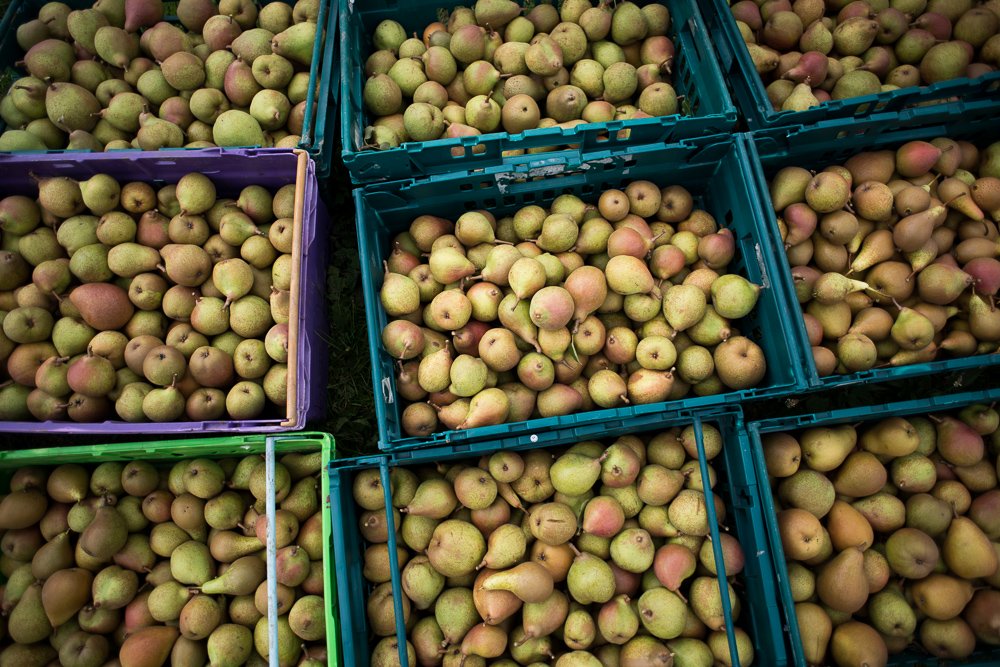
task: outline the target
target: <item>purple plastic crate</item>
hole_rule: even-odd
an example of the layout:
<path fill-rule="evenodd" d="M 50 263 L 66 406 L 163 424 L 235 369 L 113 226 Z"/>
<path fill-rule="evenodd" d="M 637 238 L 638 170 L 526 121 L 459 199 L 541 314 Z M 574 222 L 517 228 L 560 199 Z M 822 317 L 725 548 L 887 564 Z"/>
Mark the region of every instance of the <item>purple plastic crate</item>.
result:
<path fill-rule="evenodd" d="M 63 434 L 170 434 L 216 432 L 269 432 L 302 430 L 308 421 L 321 417 L 324 413 L 327 363 L 323 342 L 326 326 L 324 289 L 329 216 L 320 198 L 315 163 L 306 156 L 303 181 L 305 190 L 301 218 L 301 258 L 299 283 L 297 361 L 295 371 L 297 393 L 294 409 L 287 415 L 243 421 L 236 420 L 168 422 L 164 423 L 109 421 L 97 423 L 77 423 L 69 421 L 0 421 L 0 432 Z M 6 156 L 0 170 L 0 197 L 14 194 L 37 195 L 34 177 L 65 176 L 81 180 L 102 172 L 122 181 L 144 181 L 155 185 L 173 183 L 189 172 L 201 172 L 213 180 L 220 196 L 235 197 L 243 187 L 254 183 L 273 190 L 296 181 L 299 173 L 300 150 L 276 151 L 272 149 L 209 149 L 130 154 L 126 152 L 42 154 Z"/>

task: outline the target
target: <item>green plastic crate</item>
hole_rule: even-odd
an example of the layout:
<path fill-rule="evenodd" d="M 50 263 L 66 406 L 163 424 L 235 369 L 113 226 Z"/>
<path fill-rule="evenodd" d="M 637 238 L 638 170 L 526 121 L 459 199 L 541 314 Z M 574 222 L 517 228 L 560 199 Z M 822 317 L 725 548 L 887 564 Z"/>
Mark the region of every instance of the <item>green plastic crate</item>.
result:
<path fill-rule="evenodd" d="M 171 463 L 187 458 L 225 458 L 265 452 L 268 438 L 273 440 L 276 457 L 280 454 L 319 449 L 322 453 L 320 488 L 324 537 L 324 599 L 326 603 L 326 643 L 330 665 L 340 665 L 337 640 L 339 620 L 336 611 L 336 587 L 333 574 L 335 567 L 331 536 L 330 493 L 330 476 L 325 473 L 335 452 L 334 439 L 329 434 L 313 432 L 300 432 L 292 434 L 270 436 L 260 435 L 172 440 L 101 445 L 28 449 L 0 451 L 0 489 L 7 493 L 13 470 L 25 466 L 53 466 L 70 463 L 97 465 L 109 461 L 136 460 Z"/>

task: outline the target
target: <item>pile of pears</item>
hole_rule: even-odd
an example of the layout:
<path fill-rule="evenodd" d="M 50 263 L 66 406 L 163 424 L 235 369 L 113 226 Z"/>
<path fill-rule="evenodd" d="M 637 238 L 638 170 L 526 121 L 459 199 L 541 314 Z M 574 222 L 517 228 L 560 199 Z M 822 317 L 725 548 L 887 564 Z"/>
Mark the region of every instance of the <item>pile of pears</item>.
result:
<path fill-rule="evenodd" d="M 736 237 L 705 211 L 697 208 L 690 192 L 681 186 L 660 187 L 649 181 L 633 181 L 622 190 L 608 189 L 589 203 L 572 194 L 560 195 L 546 208 L 532 204 L 499 219 L 486 210 L 467 211 L 455 221 L 423 214 L 393 240 L 379 297 L 387 319 L 381 335 L 384 351 L 397 360 L 396 393 L 407 404 L 402 413 L 402 429 L 409 436 L 426 436 L 440 430 L 466 429 L 593 410 L 679 399 L 691 392 L 701 396 L 754 387 L 764 379 L 767 364 L 760 346 L 739 333 L 736 321 L 752 312 L 761 288 L 728 269 L 736 254 Z"/>
<path fill-rule="evenodd" d="M 717 480 L 711 464 L 721 451 L 722 439 L 714 425 L 705 425 L 703 441 L 710 479 L 707 485 L 701 474 L 693 426 L 619 438 L 611 442 L 585 441 L 563 448 L 497 452 L 474 459 L 390 470 L 391 524 L 387 514 L 379 470 L 360 471 L 353 481 L 353 495 L 362 511 L 358 527 L 366 542 L 362 571 L 371 588 L 366 607 L 369 631 L 377 639 L 369 660 L 372 667 L 399 666 L 394 597 L 401 603 L 409 666 L 511 667 L 541 663 L 564 667 L 585 667 L 682 664 L 707 667 L 731 664 L 720 585 L 706 507 L 706 487 L 720 524 L 726 521 L 726 503 L 712 491 Z M 755 650 L 748 633 L 738 625 L 741 603 L 732 584 L 743 570 L 746 559 L 736 536 L 720 530 L 720 543 L 740 665 L 750 666 Z M 395 536 L 402 591 L 393 591 L 388 543 L 390 525 Z"/>
<path fill-rule="evenodd" d="M 528 11 L 512 0 L 478 0 L 472 8 L 459 6 L 411 36 L 400 22 L 385 19 L 371 35 L 375 50 L 365 62 L 364 106 L 372 121 L 364 134 L 367 148 L 390 149 L 408 141 L 427 141 L 500 132 L 514 134 L 537 128 L 571 128 L 581 124 L 675 115 L 680 112 L 678 97 L 672 85 L 675 47 L 670 37 L 671 17 L 666 6 L 654 2 L 640 7 L 630 1 L 592 5 L 591 0 L 565 0 L 557 5 L 537 3 Z"/>
<path fill-rule="evenodd" d="M 106 462 L 98 465 L 29 466 L 14 471 L 9 492 L 0 502 L 0 568 L 5 579 L 0 600 L 0 660 L 4 665 L 86 667 L 116 664 L 122 667 L 267 665 L 269 635 L 265 548 L 267 529 L 265 460 L 258 454 L 242 458 L 185 460 L 163 466 L 142 460 Z M 326 619 L 323 579 L 323 529 L 318 478 L 322 467 L 320 453 L 288 453 L 275 463 L 276 527 L 280 665 L 326 666 Z"/>
<path fill-rule="evenodd" d="M 218 196 L 213 182 L 201 173 L 190 173 L 157 190 L 145 182 L 120 183 L 104 173 L 79 182 L 64 176 L 37 178 L 37 193 L 0 198 L 0 393 L 0 420 L 168 422 L 188 420 L 254 419 L 269 412 L 285 413 L 287 387 L 295 186 L 286 185 L 274 192 L 257 185 L 246 186 L 235 199 Z"/>
<path fill-rule="evenodd" d="M 732 4 L 730 8 L 775 111 L 803 111 L 826 102 L 931 84 L 964 77 L 975 78 L 995 71 L 1000 64 L 1000 1 L 944 0 L 769 0 L 764 2 L 741 0 Z"/>
<path fill-rule="evenodd" d="M 934 361 L 940 354 L 956 357 L 992 353 L 1000 347 L 1000 313 L 993 302 L 1000 285 L 1000 247 L 997 224 L 1000 219 L 1000 141 L 981 150 L 973 143 L 941 137 L 926 141 L 911 141 L 894 150 L 867 151 L 817 173 L 799 166 L 782 168 L 770 182 L 770 192 L 816 365 L 820 376 L 864 371 L 880 365 L 898 366 Z"/>
<path fill-rule="evenodd" d="M 771 433 L 762 438 L 764 458 L 774 494 L 778 523 L 806 664 L 823 665 L 884 667 L 890 655 L 913 649 L 949 661 L 964 661 L 981 645 L 1000 646 L 997 618 L 1000 613 L 1000 496 L 997 455 L 1000 450 L 1000 416 L 992 405 L 974 404 L 954 413 L 887 418 L 859 425 L 816 427 L 793 433 Z"/>
<path fill-rule="evenodd" d="M 42 5 L 36 18 L 17 27 L 17 42 L 24 55 L 18 65 L 27 75 L 15 80 L 0 102 L 0 117 L 8 127 L 0 137 L 0 151 L 63 149 L 102 151 L 106 150 L 230 146 L 297 147 L 302 133 L 314 41 L 322 38 L 322 30 L 316 27 L 319 0 L 298 0 L 294 6 L 277 0 L 259 7 L 251 0 L 181 0 L 175 7 L 179 24 L 165 21 L 163 0 L 97 0 L 92 8 L 73 9 L 58 0 Z"/>

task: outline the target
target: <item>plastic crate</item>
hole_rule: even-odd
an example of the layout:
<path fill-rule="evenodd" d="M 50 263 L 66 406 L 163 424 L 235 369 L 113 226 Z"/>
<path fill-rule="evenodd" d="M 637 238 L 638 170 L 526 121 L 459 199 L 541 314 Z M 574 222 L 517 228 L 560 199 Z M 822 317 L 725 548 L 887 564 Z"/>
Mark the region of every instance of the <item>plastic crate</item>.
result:
<path fill-rule="evenodd" d="M 834 120 L 860 120 L 877 113 L 898 112 L 918 106 L 948 106 L 959 111 L 986 106 L 996 109 L 1000 84 L 1000 72 L 992 72 L 976 79 L 962 78 L 920 87 L 911 87 L 877 94 L 830 101 L 805 111 L 775 111 L 766 93 L 765 86 L 752 61 L 726 0 L 708 0 L 701 5 L 723 73 L 730 85 L 740 110 L 752 130 L 800 125 L 811 125 Z"/>
<path fill-rule="evenodd" d="M 336 93 L 331 89 L 334 82 L 334 60 L 338 13 L 331 7 L 331 0 L 320 0 L 317 26 L 324 26 L 326 37 L 318 39 L 314 42 L 302 136 L 298 148 L 307 151 L 317 163 L 317 176 L 323 181 L 329 176 L 334 142 L 327 140 L 328 125 L 331 131 L 335 122 Z M 24 70 L 15 68 L 14 63 L 23 59 L 24 54 L 16 40 L 16 31 L 19 26 L 37 17 L 38 12 L 48 0 L 10 0 L 9 5 L 4 3 L 5 10 L 0 25 L 0 95 L 5 94 L 11 82 L 24 75 Z M 36 151 L 0 152 L 0 161 L 17 154 L 37 156 L 46 154 L 87 153 L 91 151 Z M 93 0 L 67 0 L 66 4 L 74 9 L 91 8 Z M 165 13 L 176 9 L 176 4 L 166 4 L 164 21 L 178 23 L 176 16 Z M 214 149 L 186 149 L 195 152 L 211 153 Z M 0 119 L 0 133 L 6 128 Z M 257 4 L 263 5 L 273 0 L 263 0 Z M 175 151 L 180 149 L 162 149 Z"/>
<path fill-rule="evenodd" d="M 138 460 L 172 463 L 185 458 L 203 458 L 218 459 L 266 452 L 268 440 L 273 440 L 275 455 L 298 451 L 322 451 L 322 471 L 327 469 L 334 455 L 335 447 L 333 438 L 329 434 L 304 432 L 295 434 L 272 436 L 257 435 L 115 444 L 6 451 L 0 451 L 0 488 L 5 493 L 9 491 L 9 483 L 14 469 L 24 466 L 54 466 L 69 463 L 98 465 L 103 462 Z M 339 664 L 337 638 L 339 621 L 336 610 L 336 587 L 332 572 L 335 567 L 329 532 L 331 527 L 329 474 L 321 474 L 320 487 L 324 538 L 323 556 L 326 567 L 324 573 L 324 598 L 326 602 L 326 643 L 331 665 Z"/>
<path fill-rule="evenodd" d="M 569 129 L 557 128 L 537 129 L 514 135 L 501 131 L 480 136 L 406 143 L 397 148 L 379 151 L 364 149 L 364 129 L 369 124 L 362 100 L 364 64 L 372 51 L 371 34 L 380 21 L 387 19 L 399 20 L 409 32 L 437 20 L 439 8 L 450 9 L 462 3 L 456 1 L 422 0 L 339 0 L 341 40 L 341 107 L 342 157 L 354 183 L 366 183 L 450 173 L 500 165 L 506 162 L 503 152 L 571 144 L 577 148 L 534 155 L 539 164 L 545 164 L 547 158 L 557 156 L 564 161 L 581 162 L 596 151 L 628 149 L 644 145 L 670 143 L 686 138 L 729 132 L 735 125 L 737 116 L 714 55 L 696 2 L 692 0 L 663 0 L 671 14 L 671 37 L 676 47 L 674 85 L 679 95 L 685 95 L 683 107 L 690 115 L 588 124 Z M 484 152 L 473 154 L 473 146 Z"/>
<path fill-rule="evenodd" d="M 328 215 L 320 197 L 314 162 L 302 151 L 295 149 L 282 150 L 252 149 L 223 150 L 218 148 L 201 151 L 166 151 L 137 153 L 72 153 L 11 156 L 0 170 L 0 193 L 37 195 L 35 176 L 64 176 L 83 180 L 99 173 L 108 174 L 120 181 L 143 181 L 158 185 L 173 183 L 189 172 L 202 172 L 216 184 L 220 196 L 236 196 L 245 185 L 257 184 L 273 189 L 296 182 L 295 225 L 299 231 L 296 240 L 299 262 L 293 261 L 292 310 L 298 314 L 289 321 L 289 387 L 287 408 L 275 416 L 243 421 L 229 419 L 207 422 L 131 423 L 116 421 L 86 424 L 67 421 L 0 421 L 0 432 L 67 434 L 140 434 L 153 435 L 240 430 L 246 432 L 302 430 L 308 420 L 320 418 L 324 414 L 327 368 L 324 342 L 326 324 L 325 285 Z"/>
<path fill-rule="evenodd" d="M 757 172 L 750 187 L 756 189 L 762 215 L 772 229 L 776 232 L 776 218 L 769 194 L 768 179 L 782 167 L 796 165 L 818 170 L 832 164 L 841 164 L 856 153 L 897 147 L 909 141 L 946 137 L 970 140 L 982 147 L 1000 139 L 1000 127 L 992 115 L 964 117 L 952 110 L 921 109 L 908 111 L 901 115 L 887 114 L 877 115 L 863 121 L 825 123 L 815 128 L 800 128 L 787 132 L 771 132 L 743 137 Z M 855 373 L 820 377 L 810 352 L 804 361 L 810 387 L 814 390 L 827 389 L 860 383 L 889 381 L 942 372 L 958 371 L 1000 364 L 1000 353 L 961 357 L 896 367 L 877 368 Z M 779 279 L 788 286 L 792 285 L 791 271 L 785 259 L 785 251 L 777 233 L 767 236 L 774 244 L 764 251 L 777 258 Z M 810 349 L 802 316 L 797 316 L 791 324 L 801 344 Z M 794 313 L 802 311 L 796 301 Z"/>
<path fill-rule="evenodd" d="M 746 146 L 726 140 L 706 146 L 694 141 L 622 155 L 606 154 L 555 180 L 547 170 L 507 171 L 495 168 L 477 175 L 433 179 L 429 182 L 406 182 L 355 190 L 358 233 L 376 408 L 381 449 L 388 450 L 503 437 L 580 424 L 599 423 L 654 412 L 787 395 L 805 387 L 804 356 L 809 348 L 801 346 L 787 315 L 796 304 L 786 281 L 774 279 L 779 269 L 767 249 L 779 242 L 773 225 L 762 225 L 752 206 Z M 454 219 L 466 210 L 488 209 L 499 217 L 528 204 L 546 205 L 559 195 L 569 192 L 593 200 L 601 191 L 644 179 L 661 185 L 684 185 L 691 190 L 697 204 L 713 215 L 721 227 L 729 227 L 736 237 L 737 253 L 730 268 L 763 287 L 756 309 L 738 323 L 741 332 L 761 344 L 767 360 L 767 374 L 759 387 L 717 395 L 511 423 L 467 430 L 435 433 L 425 439 L 406 437 L 400 426 L 400 406 L 396 399 L 394 360 L 382 349 L 380 333 L 388 320 L 379 300 L 383 259 L 387 256 L 394 234 L 406 229 L 415 216 L 427 213 Z"/>
<path fill-rule="evenodd" d="M 755 652 L 754 665 L 783 665 L 787 660 L 787 641 L 782 631 L 774 575 L 752 461 L 747 450 L 736 446 L 738 434 L 744 431 L 742 413 L 738 407 L 719 407 L 713 410 L 684 410 L 664 415 L 644 415 L 600 425 L 546 431 L 534 437 L 505 438 L 489 442 L 398 453 L 362 459 L 339 461 L 331 468 L 331 497 L 332 515 L 337 523 L 334 529 L 335 547 L 339 558 L 338 579 L 343 664 L 359 665 L 368 663 L 370 648 L 365 605 L 369 588 L 361 574 L 364 546 L 356 528 L 359 511 L 353 500 L 351 485 L 355 474 L 362 469 L 380 468 L 387 507 L 392 505 L 388 470 L 393 467 L 447 462 L 459 459 L 474 459 L 501 450 L 525 450 L 572 445 L 578 441 L 611 438 L 627 434 L 651 434 L 677 426 L 694 425 L 703 475 L 707 475 L 702 442 L 702 423 L 719 427 L 725 444 L 715 466 L 719 481 L 714 490 L 726 501 L 727 525 L 740 542 L 746 557 L 746 564 L 734 587 L 743 594 L 741 624 L 751 637 Z M 396 536 L 390 535 L 389 552 L 392 565 L 394 597 L 397 601 L 402 593 L 395 553 Z M 707 506 L 712 539 L 717 543 L 719 528 L 714 519 L 714 507 Z M 731 633 L 732 622 L 728 596 L 724 601 L 727 631 Z M 400 619 L 396 626 L 401 646 L 405 630 Z M 740 665 L 737 655 L 731 655 L 733 665 Z M 405 655 L 401 653 L 401 665 L 407 666 Z"/>
<path fill-rule="evenodd" d="M 788 576 L 787 568 L 776 520 L 776 513 L 762 450 L 761 434 L 823 426 L 860 423 L 892 417 L 923 414 L 960 409 L 974 403 L 993 403 L 1000 399 L 1000 389 L 962 393 L 881 405 L 876 405 L 747 423 L 747 428 L 739 433 L 739 447 L 751 455 L 762 502 L 763 513 L 780 594 L 784 630 L 791 638 L 791 662 L 785 664 L 806 667 Z M 910 667 L 928 667 L 955 663 L 934 658 L 923 653 L 912 650 L 890 658 L 889 664 Z M 1000 664 L 1000 647 L 979 651 L 961 664 L 985 667 Z"/>

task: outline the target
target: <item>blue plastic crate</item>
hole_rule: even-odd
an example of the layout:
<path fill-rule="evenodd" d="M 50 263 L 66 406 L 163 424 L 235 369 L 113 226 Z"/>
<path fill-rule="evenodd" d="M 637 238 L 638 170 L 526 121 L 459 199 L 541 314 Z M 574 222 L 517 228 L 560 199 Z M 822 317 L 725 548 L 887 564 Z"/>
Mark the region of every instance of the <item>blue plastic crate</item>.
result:
<path fill-rule="evenodd" d="M 322 181 L 328 177 L 332 161 L 333 137 L 327 137 L 328 126 L 331 132 L 335 124 L 336 94 L 333 85 L 340 79 L 334 75 L 338 13 L 332 6 L 332 0 L 320 0 L 317 24 L 324 27 L 325 38 L 317 39 L 314 44 L 302 134 L 298 147 L 306 151 L 316 163 L 317 177 Z M 39 10 L 48 0 L 11 0 L 0 22 L 0 95 L 5 94 L 11 82 L 24 75 L 23 70 L 14 67 L 15 63 L 25 56 L 16 40 L 16 31 L 19 26 L 37 17 Z M 89 153 L 89 151 L 50 150 L 36 151 L 0 152 L 0 161 L 13 154 Z M 67 0 L 65 4 L 74 9 L 91 8 L 94 0 Z M 176 16 L 165 14 L 164 21 L 177 23 Z M 166 9 L 173 10 L 177 5 L 165 3 Z M 6 128 L 0 119 L 0 133 Z M 262 5 L 273 0 L 262 0 L 258 4 Z M 186 149 L 194 151 L 203 149 Z"/>
<path fill-rule="evenodd" d="M 767 237 L 774 243 L 764 252 L 776 258 L 779 279 L 790 287 L 792 283 L 790 268 L 784 259 L 785 252 L 777 231 L 776 216 L 770 201 L 768 179 L 782 167 L 795 165 L 818 170 L 832 164 L 841 164 L 856 153 L 897 147 L 909 141 L 946 137 L 969 140 L 982 147 L 1000 139 L 1000 127 L 992 115 L 976 115 L 965 117 L 951 109 L 911 109 L 901 114 L 880 114 L 864 120 L 851 122 L 833 121 L 815 127 L 758 133 L 744 137 L 756 173 L 751 187 L 756 189 L 761 206 L 760 213 L 774 232 Z M 810 389 L 821 390 L 861 383 L 891 381 L 943 372 L 961 371 L 1000 364 L 1000 353 L 952 358 L 931 362 L 895 367 L 876 368 L 856 373 L 820 377 L 810 352 L 804 360 Z M 802 316 L 797 316 L 790 325 L 806 350 L 810 350 Z M 801 309 L 796 302 L 794 313 L 800 313 Z"/>
<path fill-rule="evenodd" d="M 473 137 L 406 143 L 395 149 L 378 151 L 364 148 L 363 135 L 369 118 L 362 101 L 364 63 L 372 51 L 371 34 L 380 21 L 387 19 L 399 20 L 409 33 L 436 20 L 439 8 L 451 9 L 460 4 L 457 0 L 339 0 L 341 41 L 341 139 L 342 157 L 354 183 L 360 184 L 466 171 L 505 164 L 504 152 L 570 144 L 576 148 L 534 156 L 543 163 L 546 156 L 562 155 L 564 161 L 582 162 L 598 151 L 629 149 L 644 145 L 670 143 L 687 138 L 729 132 L 736 124 L 737 115 L 715 58 L 702 17 L 695 0 L 661 0 L 671 13 L 671 39 L 675 42 L 674 84 L 688 114 L 665 117 L 580 125 L 571 129 L 556 128 L 538 129 L 515 135 L 499 132 Z M 648 4 L 648 0 L 638 0 L 637 5 Z"/>
<path fill-rule="evenodd" d="M 762 449 L 761 434 L 797 430 L 806 428 L 863 422 L 897 416 L 905 416 L 957 410 L 974 403 L 992 403 L 1000 400 L 1000 389 L 962 393 L 881 405 L 876 405 L 747 423 L 747 428 L 739 433 L 739 448 L 750 453 L 762 502 L 763 516 L 769 538 L 770 553 L 774 560 L 774 569 L 778 583 L 784 630 L 789 634 L 791 643 L 791 662 L 783 663 L 797 667 L 807 667 L 802 651 L 802 643 L 795 612 L 781 540 L 777 525 L 775 508 Z M 929 667 L 956 663 L 940 660 L 917 651 L 911 650 L 890 658 L 889 664 L 900 667 Z M 978 651 L 960 664 L 984 667 L 1000 664 L 1000 648 L 993 647 Z"/>
<path fill-rule="evenodd" d="M 962 78 L 920 87 L 912 87 L 877 94 L 827 102 L 805 111 L 775 111 L 766 93 L 765 86 L 752 61 L 726 0 L 708 0 L 700 4 L 718 56 L 721 69 L 730 85 L 740 110 L 752 130 L 801 125 L 811 125 L 834 120 L 860 120 L 877 113 L 899 112 L 919 106 L 947 106 L 960 113 L 985 105 L 997 110 L 1000 97 L 1000 72 L 992 72 L 976 79 Z"/>
<path fill-rule="evenodd" d="M 357 224 L 380 448 L 387 450 L 515 436 L 555 428 L 627 418 L 652 412 L 739 402 L 791 394 L 806 387 L 804 334 L 797 336 L 796 324 L 787 316 L 798 307 L 774 257 L 765 250 L 780 242 L 773 225 L 763 224 L 751 188 L 750 163 L 744 142 L 725 140 L 707 146 L 695 141 L 633 152 L 628 155 L 604 154 L 574 171 L 557 164 L 524 171 L 489 169 L 481 174 L 370 186 L 355 190 Z M 405 436 L 399 423 L 402 407 L 396 399 L 395 362 L 383 349 L 380 334 L 388 320 L 378 297 L 383 277 L 382 263 L 396 234 L 406 229 L 418 214 L 432 214 L 454 219 L 466 210 L 488 209 L 499 217 L 528 204 L 546 205 L 562 193 L 573 193 L 587 200 L 596 199 L 600 192 L 645 178 L 661 186 L 672 184 L 687 186 L 698 204 L 714 216 L 720 226 L 733 230 L 738 250 L 730 268 L 763 287 L 756 309 L 737 324 L 742 333 L 762 345 L 767 361 L 767 374 L 759 387 L 715 395 L 511 423 L 462 431 L 442 431 L 423 439 Z"/>
<path fill-rule="evenodd" d="M 754 665 L 787 664 L 789 647 L 783 630 L 769 544 L 764 530 L 762 507 L 749 451 L 736 445 L 744 427 L 741 409 L 733 406 L 701 411 L 682 410 L 668 415 L 644 415 L 607 424 L 578 428 L 572 427 L 538 433 L 536 438 L 518 437 L 458 446 L 450 446 L 335 462 L 331 470 L 331 513 L 334 518 L 334 544 L 338 559 L 337 582 L 339 597 L 343 664 L 367 664 L 371 650 L 365 605 L 370 588 L 361 575 L 364 545 L 355 527 L 359 513 L 352 496 L 352 480 L 359 470 L 380 468 L 387 507 L 392 505 L 388 473 L 391 467 L 439 463 L 480 457 L 504 449 L 523 450 L 570 445 L 583 440 L 614 438 L 627 434 L 651 434 L 677 426 L 694 425 L 703 477 L 708 475 L 702 441 L 702 424 L 711 424 L 720 429 L 725 445 L 714 466 L 719 481 L 715 490 L 727 504 L 726 524 L 741 543 L 746 559 L 744 571 L 737 578 L 736 590 L 742 593 L 741 625 L 751 637 L 755 652 Z M 396 600 L 402 595 L 395 552 L 396 537 L 390 535 L 389 546 Z M 712 538 L 718 543 L 718 526 L 714 519 L 714 508 L 708 504 Z M 401 620 L 397 624 L 397 638 L 404 647 L 405 629 Z M 728 633 L 732 631 L 731 606 L 725 612 Z M 739 665 L 738 656 L 732 655 L 732 664 Z M 407 666 L 404 649 L 400 664 Z"/>

